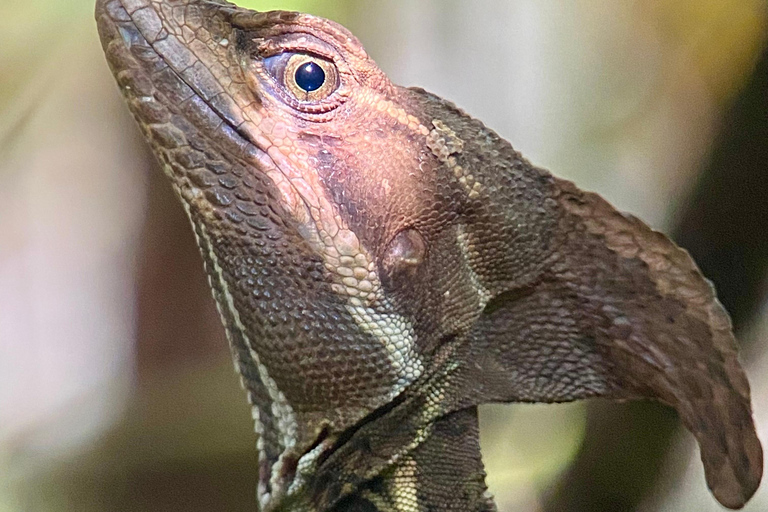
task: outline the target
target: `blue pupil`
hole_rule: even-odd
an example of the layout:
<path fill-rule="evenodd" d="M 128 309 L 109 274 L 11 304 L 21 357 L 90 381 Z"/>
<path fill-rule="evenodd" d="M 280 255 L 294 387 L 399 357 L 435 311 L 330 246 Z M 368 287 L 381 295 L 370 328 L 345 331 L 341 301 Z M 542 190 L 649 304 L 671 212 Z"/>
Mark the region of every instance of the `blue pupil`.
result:
<path fill-rule="evenodd" d="M 296 71 L 295 76 L 295 81 L 299 88 L 309 93 L 317 90 L 322 87 L 326 80 L 326 76 L 321 66 L 313 62 L 307 62 L 299 67 Z"/>

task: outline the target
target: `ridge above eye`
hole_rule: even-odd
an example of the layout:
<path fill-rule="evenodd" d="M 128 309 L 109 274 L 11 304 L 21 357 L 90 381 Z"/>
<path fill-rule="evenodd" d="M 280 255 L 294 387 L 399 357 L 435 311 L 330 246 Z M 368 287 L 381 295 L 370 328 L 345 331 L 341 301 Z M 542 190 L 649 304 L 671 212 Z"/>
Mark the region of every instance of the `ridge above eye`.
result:
<path fill-rule="evenodd" d="M 339 87 L 339 73 L 334 63 L 326 59 L 313 55 L 301 53 L 285 52 L 264 59 L 263 63 L 266 71 L 292 98 L 301 102 L 319 102 L 331 96 Z"/>

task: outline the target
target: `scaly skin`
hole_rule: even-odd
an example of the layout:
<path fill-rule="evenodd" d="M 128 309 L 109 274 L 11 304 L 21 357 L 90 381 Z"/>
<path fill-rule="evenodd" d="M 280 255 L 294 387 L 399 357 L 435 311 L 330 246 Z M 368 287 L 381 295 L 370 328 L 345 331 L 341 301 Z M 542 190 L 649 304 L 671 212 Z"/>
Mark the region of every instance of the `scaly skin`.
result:
<path fill-rule="evenodd" d="M 699 442 L 709 487 L 723 504 L 737 509 L 753 495 L 762 475 L 762 452 L 752 422 L 748 383 L 737 360 L 729 319 L 688 254 L 635 218 L 617 212 L 604 200 L 527 163 L 507 142 L 447 102 L 424 91 L 392 85 L 350 33 L 332 22 L 299 13 L 255 13 L 218 0 L 97 0 L 96 17 L 107 58 L 125 98 L 191 219 L 242 381 L 254 409 L 260 461 L 259 501 L 264 511 L 364 511 L 495 510 L 486 491 L 478 441 L 476 405 L 489 402 L 560 402 L 592 397 L 659 399 L 674 407 Z M 311 61 L 326 77 L 318 89 L 298 83 L 296 70 Z"/>

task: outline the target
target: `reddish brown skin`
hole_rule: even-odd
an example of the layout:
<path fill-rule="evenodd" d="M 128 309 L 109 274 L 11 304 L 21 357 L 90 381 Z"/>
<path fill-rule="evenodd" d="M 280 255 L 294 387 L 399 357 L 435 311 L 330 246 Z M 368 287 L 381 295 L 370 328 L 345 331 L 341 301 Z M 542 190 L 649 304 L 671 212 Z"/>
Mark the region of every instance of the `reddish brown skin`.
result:
<path fill-rule="evenodd" d="M 729 318 L 688 254 L 638 220 L 620 213 L 595 194 L 586 193 L 525 161 L 507 142 L 451 104 L 424 91 L 394 86 L 349 31 L 327 20 L 297 13 L 248 11 L 219 0 L 97 0 L 96 16 L 106 55 L 127 102 L 190 216 L 260 434 L 260 502 L 264 510 L 495 510 L 486 490 L 478 440 L 476 405 L 491 402 L 561 402 L 593 397 L 658 399 L 674 407 L 699 442 L 708 485 L 725 506 L 739 508 L 754 494 L 762 475 L 762 451 L 753 426 L 748 383 L 739 364 Z M 328 71 L 320 96 L 299 90 L 283 64 L 308 57 Z"/>

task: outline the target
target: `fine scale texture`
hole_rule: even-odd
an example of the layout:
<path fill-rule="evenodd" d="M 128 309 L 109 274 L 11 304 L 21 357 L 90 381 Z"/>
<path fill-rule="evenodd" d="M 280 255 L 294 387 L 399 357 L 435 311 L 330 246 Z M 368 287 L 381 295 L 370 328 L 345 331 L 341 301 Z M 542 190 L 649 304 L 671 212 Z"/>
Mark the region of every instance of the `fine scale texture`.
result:
<path fill-rule="evenodd" d="M 127 102 L 190 217 L 244 387 L 253 406 L 259 447 L 259 503 L 264 511 L 487 511 L 496 509 L 486 489 L 478 440 L 477 405 L 490 402 L 561 402 L 594 397 L 621 399 L 655 398 L 675 408 L 699 443 L 708 485 L 721 504 L 738 509 L 754 494 L 762 475 L 762 452 L 752 420 L 748 383 L 738 361 L 729 318 L 688 254 L 635 218 L 621 213 L 600 198 L 529 164 L 506 141 L 446 101 L 427 92 L 393 85 L 350 33 L 333 22 L 296 12 L 251 12 L 220 0 L 97 0 L 96 16 L 106 56 Z"/>

